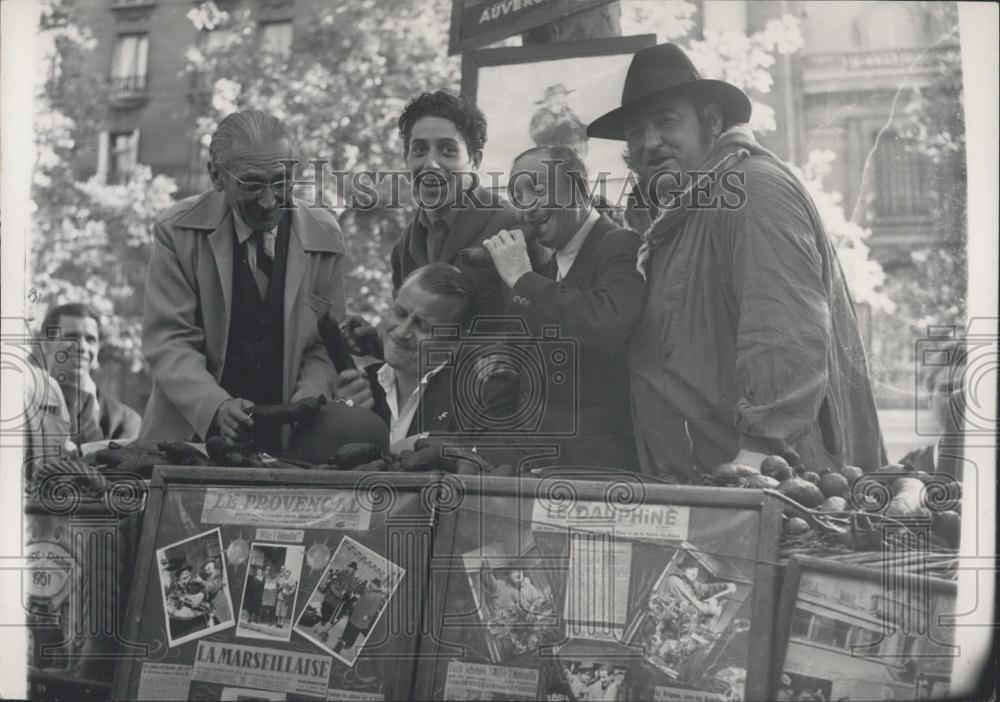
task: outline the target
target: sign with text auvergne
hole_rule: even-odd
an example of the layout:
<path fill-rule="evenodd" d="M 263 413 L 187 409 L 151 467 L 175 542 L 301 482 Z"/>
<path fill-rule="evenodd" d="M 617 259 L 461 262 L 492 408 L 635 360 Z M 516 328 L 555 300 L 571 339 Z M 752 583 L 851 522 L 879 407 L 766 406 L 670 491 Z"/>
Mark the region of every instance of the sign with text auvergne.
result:
<path fill-rule="evenodd" d="M 450 35 L 449 54 L 455 54 L 468 49 L 484 46 L 543 24 L 609 3 L 614 0 L 453 0 Z"/>

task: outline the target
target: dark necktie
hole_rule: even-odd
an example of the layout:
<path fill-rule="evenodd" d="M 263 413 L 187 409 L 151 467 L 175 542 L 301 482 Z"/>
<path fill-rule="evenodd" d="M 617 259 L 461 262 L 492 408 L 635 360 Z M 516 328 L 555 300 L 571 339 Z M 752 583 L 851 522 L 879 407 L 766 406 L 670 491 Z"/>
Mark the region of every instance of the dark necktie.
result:
<path fill-rule="evenodd" d="M 273 258 L 267 253 L 265 243 L 266 232 L 255 232 L 254 235 L 256 239 L 256 268 L 253 272 L 256 285 L 262 299 L 266 296 L 270 280 L 273 273 Z"/>

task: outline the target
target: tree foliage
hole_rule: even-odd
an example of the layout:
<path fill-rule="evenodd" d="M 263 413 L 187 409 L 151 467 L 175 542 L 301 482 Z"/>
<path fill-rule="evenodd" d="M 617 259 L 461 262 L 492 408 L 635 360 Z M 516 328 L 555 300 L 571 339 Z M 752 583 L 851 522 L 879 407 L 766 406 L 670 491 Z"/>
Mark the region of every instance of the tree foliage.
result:
<path fill-rule="evenodd" d="M 325 162 L 323 203 L 339 207 L 351 193 L 350 177 L 333 178 L 333 172 L 358 174 L 363 171 L 399 171 L 405 167 L 396 122 L 407 101 L 420 91 L 458 90 L 458 60 L 446 56 L 449 5 L 440 3 L 349 0 L 317 6 L 316 15 L 295 25 L 294 50 L 286 56 L 259 51 L 254 16 L 248 9 L 225 12 L 210 0 L 194 8 L 188 16 L 207 38 L 213 33 L 224 37 L 188 51 L 188 69 L 206 86 L 208 99 L 198 130 L 204 140 L 208 138 L 220 118 L 235 110 L 252 106 L 272 112 L 286 122 L 299 149 L 299 160 L 309 164 L 302 169 L 300 178 L 315 178 L 314 160 Z M 350 212 L 340 218 L 348 239 L 349 274 L 348 285 L 348 308 L 377 319 L 388 308 L 389 292 L 388 252 L 398 236 L 408 211 L 382 209 L 371 212 Z M 310 200 L 316 195 L 310 187 L 298 188 L 297 197 Z"/>
<path fill-rule="evenodd" d="M 141 296 L 149 253 L 151 224 L 158 212 L 170 205 L 176 187 L 171 179 L 153 175 L 148 167 L 138 165 L 127 184 L 107 186 L 94 178 L 81 182 L 72 167 L 95 142 L 105 119 L 108 89 L 103 79 L 85 71 L 85 57 L 96 45 L 90 33 L 76 23 L 71 2 L 46 2 L 41 13 L 40 37 L 44 43 L 46 69 L 39 97 L 40 108 L 35 126 L 37 160 L 33 177 L 32 252 L 31 298 L 34 318 L 40 320 L 49 306 L 69 302 L 88 302 L 101 314 L 105 350 L 131 363 L 135 370 L 140 370 Z"/>

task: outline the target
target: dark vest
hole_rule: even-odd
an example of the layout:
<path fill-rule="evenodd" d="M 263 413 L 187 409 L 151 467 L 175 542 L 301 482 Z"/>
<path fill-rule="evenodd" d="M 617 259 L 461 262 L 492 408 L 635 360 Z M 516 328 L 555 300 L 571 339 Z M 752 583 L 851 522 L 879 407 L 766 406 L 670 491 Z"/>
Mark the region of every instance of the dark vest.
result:
<path fill-rule="evenodd" d="M 234 235 L 234 262 L 231 316 L 225 360 L 220 385 L 234 397 L 243 398 L 257 404 L 281 404 L 283 385 L 284 295 L 286 264 L 290 231 L 290 216 L 286 213 L 278 225 L 272 276 L 265 297 L 261 299 L 247 256 L 246 249 Z"/>

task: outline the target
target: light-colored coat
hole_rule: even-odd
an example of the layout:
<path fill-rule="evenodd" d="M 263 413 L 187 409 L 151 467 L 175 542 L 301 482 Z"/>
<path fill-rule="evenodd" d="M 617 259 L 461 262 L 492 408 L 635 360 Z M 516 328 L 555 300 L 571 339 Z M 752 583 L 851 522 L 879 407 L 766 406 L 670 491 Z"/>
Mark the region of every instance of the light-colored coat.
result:
<path fill-rule="evenodd" d="M 154 382 L 139 438 L 150 440 L 186 440 L 195 435 L 205 438 L 218 407 L 231 396 L 219 385 L 226 353 L 232 305 L 235 227 L 234 216 L 221 192 L 214 191 L 182 200 L 164 212 L 154 224 L 154 244 L 145 291 L 142 348 Z M 284 294 L 283 401 L 289 402 L 316 395 L 332 396 L 336 373 L 318 337 L 317 321 L 326 313 L 340 320 L 345 312 L 344 284 L 345 264 L 343 235 L 334 216 L 324 209 L 296 207 L 292 211 Z"/>

